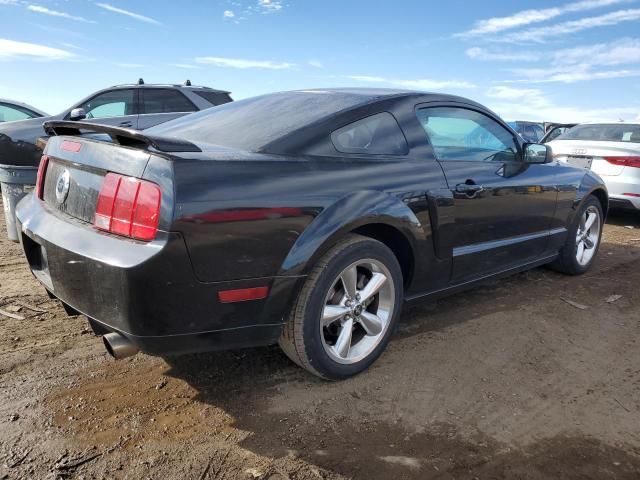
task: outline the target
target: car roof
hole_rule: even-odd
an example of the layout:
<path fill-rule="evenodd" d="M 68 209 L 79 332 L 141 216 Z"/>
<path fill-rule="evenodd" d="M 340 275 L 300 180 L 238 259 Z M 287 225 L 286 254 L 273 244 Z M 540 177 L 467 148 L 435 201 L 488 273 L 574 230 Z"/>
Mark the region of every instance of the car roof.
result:
<path fill-rule="evenodd" d="M 122 84 L 114 85 L 105 89 L 105 90 L 114 89 L 137 88 L 178 88 L 190 90 L 204 90 L 213 92 L 220 93 L 230 94 L 232 92 L 224 90 L 215 89 L 205 86 L 188 85 L 180 84 L 143 84 L 134 83 L 130 84 Z"/>

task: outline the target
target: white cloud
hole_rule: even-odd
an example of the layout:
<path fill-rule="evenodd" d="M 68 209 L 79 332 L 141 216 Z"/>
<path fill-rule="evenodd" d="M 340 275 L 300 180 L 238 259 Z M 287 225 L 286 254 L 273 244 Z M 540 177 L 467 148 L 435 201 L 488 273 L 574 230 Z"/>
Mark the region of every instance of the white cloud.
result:
<path fill-rule="evenodd" d="M 226 18 L 234 18 L 235 16 L 234 12 L 230 10 L 225 10 L 223 13 L 223 17 Z"/>
<path fill-rule="evenodd" d="M 0 60 L 22 58 L 38 60 L 67 60 L 74 59 L 76 55 L 65 50 L 50 47 L 42 45 L 5 39 L 0 39 Z"/>
<path fill-rule="evenodd" d="M 59 17 L 71 20 L 79 21 L 89 23 L 95 23 L 97 22 L 81 17 L 72 15 L 68 13 L 49 9 L 38 5 L 28 5 L 27 8 L 30 11 L 51 16 Z"/>
<path fill-rule="evenodd" d="M 97 6 L 106 10 L 133 18 L 140 21 L 156 25 L 162 25 L 162 23 L 152 18 L 139 14 L 123 9 L 113 6 L 107 3 L 96 3 Z"/>
<path fill-rule="evenodd" d="M 557 105 L 547 97 L 541 89 L 520 89 L 507 86 L 497 86 L 487 90 L 486 95 L 489 99 L 487 103 L 490 108 L 506 119 L 513 120 L 550 121 L 572 123 L 577 122 L 630 120 L 634 119 L 640 106 L 633 106 L 583 109 Z"/>
<path fill-rule="evenodd" d="M 257 7 L 258 5 L 258 10 L 262 13 L 274 13 L 280 11 L 283 7 L 283 3 L 279 0 L 258 0 Z"/>
<path fill-rule="evenodd" d="M 554 82 L 569 83 L 584 81 L 623 78 L 640 76 L 640 70 L 636 69 L 608 70 L 594 71 L 591 65 L 587 64 L 577 64 L 575 65 L 551 67 L 547 68 L 515 69 L 511 71 L 521 78 L 514 82 L 550 83 Z"/>
<path fill-rule="evenodd" d="M 495 41 L 502 41 L 515 43 L 530 42 L 544 43 L 550 37 L 560 36 L 598 27 L 616 25 L 624 22 L 628 22 L 640 20 L 640 9 L 628 9 L 626 10 L 620 10 L 599 16 L 583 18 L 578 20 L 564 22 L 562 23 L 515 32 L 499 37 L 491 38 Z"/>
<path fill-rule="evenodd" d="M 168 66 L 171 66 L 179 68 L 188 69 L 199 69 L 202 68 L 196 65 L 180 63 L 169 63 Z"/>
<path fill-rule="evenodd" d="M 640 39 L 626 38 L 607 43 L 576 47 L 557 51 L 553 55 L 553 61 L 554 65 L 584 64 L 595 65 L 612 65 L 640 63 Z"/>
<path fill-rule="evenodd" d="M 461 37 L 467 37 L 480 35 L 493 34 L 506 30 L 531 24 L 547 21 L 565 14 L 585 11 L 597 8 L 609 6 L 617 4 L 629 2 L 631 0 L 585 0 L 566 4 L 562 6 L 542 9 L 531 9 L 521 11 L 509 16 L 503 17 L 496 17 L 477 21 L 471 30 L 455 35 Z"/>
<path fill-rule="evenodd" d="M 540 54 L 535 52 L 502 52 L 490 51 L 486 49 L 478 47 L 473 47 L 466 50 L 465 54 L 471 59 L 485 61 L 517 61 L 515 62 L 538 61 L 540 58 Z"/>
<path fill-rule="evenodd" d="M 398 86 L 409 89 L 427 90 L 462 89 L 474 88 L 477 86 L 472 83 L 460 80 L 447 80 L 441 81 L 429 79 L 391 79 L 382 77 L 361 75 L 353 75 L 345 77 L 355 81 L 366 83 L 381 83 Z"/>
<path fill-rule="evenodd" d="M 309 60 L 308 63 L 311 66 L 317 68 L 323 68 L 324 66 L 322 63 L 322 62 L 315 60 Z"/>
<path fill-rule="evenodd" d="M 274 70 L 289 69 L 295 66 L 295 63 L 281 62 L 277 62 L 266 60 L 251 60 L 234 58 L 214 57 L 198 57 L 194 59 L 196 63 L 216 66 L 217 67 L 224 67 L 242 69 L 270 69 Z"/>
<path fill-rule="evenodd" d="M 18 5 L 18 1 L 16 0 L 0 0 L 0 5 Z"/>

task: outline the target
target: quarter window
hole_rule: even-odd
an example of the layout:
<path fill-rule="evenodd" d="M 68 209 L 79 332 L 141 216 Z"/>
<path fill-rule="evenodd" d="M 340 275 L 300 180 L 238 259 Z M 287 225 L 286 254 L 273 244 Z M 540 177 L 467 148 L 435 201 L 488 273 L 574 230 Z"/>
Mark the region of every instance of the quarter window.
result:
<path fill-rule="evenodd" d="M 331 138 L 335 147 L 339 152 L 348 153 L 383 155 L 406 155 L 408 151 L 408 146 L 405 138 L 395 118 L 389 113 L 383 112 L 352 123 L 333 132 Z"/>
<path fill-rule="evenodd" d="M 424 129 L 430 142 L 434 149 L 437 159 L 441 161 L 514 161 L 518 159 L 518 150 L 517 145 L 511 133 L 494 120 L 487 116 L 472 110 L 450 107 L 421 108 L 417 112 L 418 120 Z"/>
<path fill-rule="evenodd" d="M 143 103 L 143 109 L 142 113 L 149 114 L 183 112 L 192 112 L 197 110 L 193 103 L 186 98 L 183 94 L 178 91 L 169 89 L 146 89 L 142 89 Z"/>
<path fill-rule="evenodd" d="M 84 109 L 88 119 L 95 118 L 101 118 L 123 116 L 135 114 L 135 97 L 133 89 L 124 89 L 105 92 L 98 95 L 78 107 Z"/>

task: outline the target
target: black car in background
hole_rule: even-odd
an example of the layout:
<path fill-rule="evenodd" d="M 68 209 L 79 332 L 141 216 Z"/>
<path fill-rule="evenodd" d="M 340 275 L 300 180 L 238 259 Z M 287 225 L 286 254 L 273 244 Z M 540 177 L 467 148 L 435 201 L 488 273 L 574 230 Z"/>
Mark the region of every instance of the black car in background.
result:
<path fill-rule="evenodd" d="M 546 264 L 571 275 L 587 272 L 596 255 L 609 200 L 601 179 L 590 171 L 555 162 L 547 146 L 527 143 L 495 114 L 471 100 L 442 94 L 372 89 L 337 89 L 275 93 L 223 105 L 140 132 L 115 127 L 69 122 L 49 122 L 46 129 L 52 134 L 41 161 L 37 191 L 19 204 L 17 213 L 25 255 L 36 278 L 72 311 L 84 313 L 116 359 L 140 351 L 165 355 L 279 343 L 292 361 L 321 377 L 338 380 L 359 373 L 373 363 L 386 347 L 404 304 L 432 299 L 471 287 L 483 281 Z M 109 141 L 76 136 L 87 128 Z"/>
<path fill-rule="evenodd" d="M 6 122 L 17 121 L 48 116 L 48 114 L 34 107 L 24 103 L 0 98 L 0 123 Z"/>
<path fill-rule="evenodd" d="M 508 125 L 520 135 L 526 142 L 530 142 L 535 143 L 540 142 L 545 132 L 542 123 L 525 121 L 514 121 L 512 122 L 508 122 Z"/>
<path fill-rule="evenodd" d="M 37 166 L 42 152 L 40 147 L 36 145 L 37 139 L 46 135 L 41 125 L 45 121 L 59 120 L 82 121 L 142 130 L 196 111 L 231 102 L 230 92 L 192 85 L 188 80 L 184 85 L 170 84 L 166 85 L 156 84 L 145 85 L 141 78 L 136 84 L 118 85 L 98 91 L 77 103 L 58 115 L 36 118 L 15 122 L 0 124 L 0 165 Z"/>

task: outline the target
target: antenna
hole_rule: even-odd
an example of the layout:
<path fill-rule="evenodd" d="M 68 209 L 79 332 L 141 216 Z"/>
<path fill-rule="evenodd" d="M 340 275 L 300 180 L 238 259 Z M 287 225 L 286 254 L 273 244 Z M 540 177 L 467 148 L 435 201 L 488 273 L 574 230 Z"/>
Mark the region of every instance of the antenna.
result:
<path fill-rule="evenodd" d="M 138 85 L 143 85 L 145 84 L 143 79 L 141 78 L 139 78 L 137 82 Z"/>
<path fill-rule="evenodd" d="M 190 80 L 188 79 L 184 82 L 184 86 L 190 86 L 192 85 Z"/>

